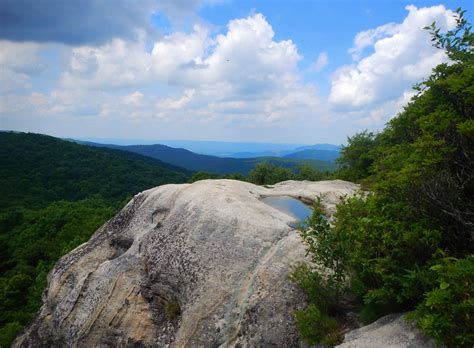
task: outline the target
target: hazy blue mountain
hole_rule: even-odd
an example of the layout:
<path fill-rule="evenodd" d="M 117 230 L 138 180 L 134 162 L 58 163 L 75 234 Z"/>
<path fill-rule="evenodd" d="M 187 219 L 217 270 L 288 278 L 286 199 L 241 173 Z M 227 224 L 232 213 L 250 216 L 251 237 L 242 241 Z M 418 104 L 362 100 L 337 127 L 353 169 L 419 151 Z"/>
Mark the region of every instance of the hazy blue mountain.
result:
<path fill-rule="evenodd" d="M 240 152 L 230 153 L 228 157 L 237 158 L 246 158 L 265 157 L 269 157 L 267 156 L 274 157 L 281 157 L 281 152 L 264 151 L 262 152 Z"/>
<path fill-rule="evenodd" d="M 249 153 L 243 157 L 274 156 L 280 156 L 280 153 L 284 152 L 286 153 L 293 152 L 298 148 L 307 145 L 299 143 L 276 143 L 242 142 L 209 141 L 181 140 L 150 140 L 130 139 L 96 138 L 77 139 L 84 142 L 90 142 L 102 144 L 109 144 L 125 146 L 130 145 L 149 145 L 160 144 L 175 148 L 180 148 L 188 150 L 198 154 L 202 154 L 223 157 L 240 157 L 234 155 L 237 153 Z"/>
<path fill-rule="evenodd" d="M 295 152 L 306 150 L 318 150 L 335 151 L 339 152 L 341 148 L 341 146 L 340 145 L 328 144 L 316 144 L 312 145 L 307 145 L 298 147 L 294 149 L 294 153 Z"/>
<path fill-rule="evenodd" d="M 339 157 L 340 153 L 339 151 L 325 150 L 318 150 L 306 149 L 308 150 L 304 150 L 292 153 L 284 156 L 285 158 L 304 159 L 314 159 L 326 161 L 333 162 Z"/>
<path fill-rule="evenodd" d="M 273 157 L 239 158 L 227 158 L 198 154 L 182 148 L 173 148 L 162 144 L 146 145 L 136 145 L 124 146 L 108 144 L 102 144 L 87 142 L 81 142 L 91 146 L 112 148 L 132 152 L 151 157 L 176 166 L 195 171 L 206 171 L 221 174 L 239 173 L 246 175 L 254 168 L 257 163 L 266 162 L 274 164 L 278 166 L 289 168 L 293 168 L 305 163 L 313 167 L 322 171 L 333 171 L 336 167 L 334 164 L 326 161 L 314 160 Z"/>
<path fill-rule="evenodd" d="M 264 154 L 267 156 L 278 156 L 278 153 L 284 151 L 293 151 L 293 149 L 306 145 L 302 144 L 280 143 L 261 143 L 255 142 L 251 143 L 243 142 L 232 142 L 210 141 L 197 141 L 167 140 L 156 142 L 161 144 L 176 148 L 183 148 L 196 153 L 222 157 L 235 157 L 235 153 L 259 153 Z M 262 155 L 254 155 L 250 157 L 257 157 Z"/>

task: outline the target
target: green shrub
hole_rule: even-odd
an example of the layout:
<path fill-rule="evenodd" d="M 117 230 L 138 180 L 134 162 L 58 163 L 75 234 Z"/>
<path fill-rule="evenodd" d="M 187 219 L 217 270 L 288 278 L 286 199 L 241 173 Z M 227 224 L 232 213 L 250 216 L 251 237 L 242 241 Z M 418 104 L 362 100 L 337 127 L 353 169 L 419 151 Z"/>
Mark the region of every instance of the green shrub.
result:
<path fill-rule="evenodd" d="M 358 181 L 368 177 L 371 172 L 371 167 L 374 161 L 373 151 L 376 146 L 376 138 L 373 132 L 364 131 L 348 138 L 348 145 L 342 147 L 340 156 L 336 161 L 341 166 L 337 173 L 337 174 L 341 179 L 353 181 Z"/>
<path fill-rule="evenodd" d="M 302 238 L 307 246 L 307 252 L 311 257 L 314 264 L 327 274 L 326 279 L 328 286 L 334 290 L 337 302 L 344 285 L 344 281 L 346 277 L 347 259 L 349 245 L 345 235 L 340 234 L 338 230 L 331 228 L 330 224 L 325 215 L 320 196 L 314 202 L 312 215 L 305 220 L 300 226 L 300 234 Z M 329 272 L 324 271 L 329 270 Z"/>
<path fill-rule="evenodd" d="M 474 254 L 463 259 L 447 258 L 440 263 L 431 268 L 436 272 L 438 286 L 425 294 L 425 299 L 417 308 L 415 314 L 415 318 L 423 330 L 429 335 L 433 337 L 439 342 L 443 342 L 449 347 L 474 347 Z"/>
<path fill-rule="evenodd" d="M 301 180 L 318 181 L 326 179 L 330 176 L 328 172 L 323 172 L 314 168 L 307 164 L 303 164 L 299 166 L 298 165 L 297 172 L 295 175 L 295 179 L 297 180 Z"/>
<path fill-rule="evenodd" d="M 423 293 L 431 287 L 434 280 L 432 272 L 429 268 L 431 261 L 440 241 L 440 234 L 438 230 L 432 229 L 429 222 L 413 216 L 409 208 L 402 203 L 392 202 L 379 195 L 369 195 L 365 197 L 351 197 L 338 206 L 333 227 L 328 234 L 328 243 L 333 240 L 342 245 L 334 247 L 340 250 L 345 263 L 346 273 L 351 274 L 351 289 L 354 295 L 368 306 L 372 312 L 382 315 L 390 312 L 411 308 L 423 299 Z"/>
<path fill-rule="evenodd" d="M 232 174 L 227 174 L 222 177 L 222 178 L 227 179 L 237 180 L 240 181 L 247 181 L 247 179 L 243 174 L 239 173 L 230 173 Z"/>
<path fill-rule="evenodd" d="M 263 162 L 265 163 L 258 163 L 255 167 L 249 174 L 249 180 L 253 183 L 259 185 L 272 185 L 284 181 L 294 179 L 294 174 L 291 169 L 280 167 L 273 164 Z"/>
<path fill-rule="evenodd" d="M 16 335 L 20 332 L 23 326 L 18 322 L 11 322 L 1 328 L 0 329 L 0 348 L 5 348 L 9 347 L 11 343 L 15 339 Z"/>
<path fill-rule="evenodd" d="M 429 27 L 434 45 L 445 50 L 451 62 L 437 66 L 429 78 L 416 87 L 418 92 L 400 114 L 390 120 L 385 129 L 378 134 L 364 132 L 348 138 L 348 146 L 343 147 L 339 161 L 342 167 L 338 174 L 343 178 L 360 181 L 370 186 L 372 193 L 364 197 L 349 198 L 339 205 L 332 224 L 327 223 L 319 206 L 315 206 L 315 212 L 301 232 L 313 261 L 317 266 L 331 270 L 329 279 L 335 283 L 330 286 L 343 291 L 348 280 L 351 293 L 363 304 L 361 315 L 366 322 L 388 313 L 416 309 L 416 318 L 425 333 L 452 347 L 473 346 L 474 325 L 473 272 L 474 226 L 474 137 L 472 117 L 474 96 L 474 37 L 470 26 L 463 17 L 464 12 L 459 9 L 455 13 L 456 28 L 442 34 L 435 24 Z"/>
<path fill-rule="evenodd" d="M 334 315 L 340 313 L 340 308 L 335 289 L 329 285 L 326 278 L 322 276 L 322 274 L 315 270 L 312 270 L 307 264 L 299 264 L 293 271 L 290 277 L 290 279 L 298 285 L 305 293 L 308 297 L 309 302 L 315 305 L 325 314 Z"/>
<path fill-rule="evenodd" d="M 338 323 L 337 323 L 336 319 L 321 313 L 317 306 L 315 304 L 311 304 L 303 310 L 297 311 L 295 313 L 296 324 L 298 328 L 303 341 L 310 345 L 319 344 L 326 346 L 333 346 L 341 342 L 343 337 Z"/>

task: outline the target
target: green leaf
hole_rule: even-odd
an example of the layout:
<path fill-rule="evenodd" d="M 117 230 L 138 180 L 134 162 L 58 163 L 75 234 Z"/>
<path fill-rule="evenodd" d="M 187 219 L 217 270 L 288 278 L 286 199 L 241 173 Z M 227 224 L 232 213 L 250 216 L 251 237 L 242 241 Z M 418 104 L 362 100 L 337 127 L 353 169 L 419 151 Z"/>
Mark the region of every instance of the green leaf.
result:
<path fill-rule="evenodd" d="M 440 284 L 440 289 L 443 290 L 447 289 L 450 285 L 450 284 L 444 281 L 443 280 Z"/>

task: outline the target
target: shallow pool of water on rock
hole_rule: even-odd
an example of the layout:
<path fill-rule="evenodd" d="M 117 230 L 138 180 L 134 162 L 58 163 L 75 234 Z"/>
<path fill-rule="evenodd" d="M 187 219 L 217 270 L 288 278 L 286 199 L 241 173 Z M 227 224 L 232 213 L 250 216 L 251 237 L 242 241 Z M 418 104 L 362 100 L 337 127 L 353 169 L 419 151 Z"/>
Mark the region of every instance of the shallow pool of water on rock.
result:
<path fill-rule="evenodd" d="M 300 222 L 303 221 L 312 214 L 312 209 L 299 200 L 288 196 L 272 196 L 270 197 L 265 197 L 261 201 L 271 206 L 292 216 Z M 290 225 L 295 228 L 296 224 L 295 224 Z"/>

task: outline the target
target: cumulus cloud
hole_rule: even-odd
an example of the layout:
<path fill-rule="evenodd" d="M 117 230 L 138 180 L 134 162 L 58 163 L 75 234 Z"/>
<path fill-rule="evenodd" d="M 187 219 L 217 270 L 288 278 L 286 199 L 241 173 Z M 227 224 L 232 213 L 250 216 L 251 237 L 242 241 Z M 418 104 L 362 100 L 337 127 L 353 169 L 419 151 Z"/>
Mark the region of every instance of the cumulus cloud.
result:
<path fill-rule="evenodd" d="M 204 0 L 138 0 L 134 1 L 124 0 L 105 1 L 99 0 L 2 0 L 0 6 L 0 39 L 13 41 L 56 42 L 72 45 L 93 44 L 102 44 L 114 38 L 132 39 L 137 35 L 137 29 L 154 32 L 150 19 L 152 14 L 158 12 L 163 13 L 173 21 L 179 22 L 193 13 L 198 6 L 202 4 Z"/>
<path fill-rule="evenodd" d="M 226 33 L 212 36 L 206 26 L 196 25 L 190 33 L 175 32 L 156 41 L 149 51 L 144 40 L 135 41 L 116 39 L 100 47 L 84 46 L 73 49 L 68 71 L 63 74 L 62 81 L 64 87 L 102 90 L 165 86 L 181 89 L 183 96 L 163 99 L 157 105 L 165 110 L 177 110 L 193 104 L 196 115 L 216 115 L 220 113 L 244 114 L 243 110 L 262 115 L 259 119 L 276 120 L 290 115 L 291 106 L 304 104 L 313 107 L 316 101 L 314 88 L 303 85 L 296 65 L 301 58 L 294 43 L 289 40 L 275 41 L 273 29 L 262 14 L 255 14 L 246 18 L 229 21 Z M 323 53 L 321 65 L 327 59 Z M 156 113 L 168 112 L 163 110 Z"/>
<path fill-rule="evenodd" d="M 0 90 L 2 94 L 9 93 L 30 87 L 31 78 L 41 73 L 46 68 L 38 55 L 40 48 L 39 44 L 31 43 L 18 43 L 0 40 L 0 65 L 1 69 L 0 78 Z"/>
<path fill-rule="evenodd" d="M 167 98 L 159 102 L 158 105 L 160 108 L 169 109 L 181 109 L 192 101 L 195 91 L 194 89 L 188 89 L 186 90 L 185 90 L 182 96 L 178 98 Z"/>
<path fill-rule="evenodd" d="M 369 110 L 363 110 L 361 113 L 362 115 L 356 119 L 355 123 L 360 126 L 372 128 L 382 128 L 388 120 L 396 116 L 408 103 L 412 97 L 416 94 L 414 90 L 407 90 L 397 99 L 387 101 L 379 105 L 374 107 Z"/>
<path fill-rule="evenodd" d="M 258 13 L 229 21 L 226 28 L 217 32 L 210 26 L 198 21 L 186 31 L 175 30 L 152 41 L 144 28 L 133 28 L 133 35 L 106 35 L 99 42 L 84 37 L 78 46 L 40 44 L 31 42 L 0 41 L 1 87 L 6 94 L 1 98 L 2 127 L 40 131 L 49 127 L 76 134 L 78 130 L 99 136 L 113 131 L 115 136 L 140 136 L 146 134 L 150 137 L 208 138 L 260 140 L 278 138 L 294 141 L 295 136 L 337 142 L 345 135 L 366 127 L 373 129 L 380 127 L 391 117 L 401 110 L 412 95 L 411 86 L 428 75 L 433 67 L 446 59 L 444 52 L 431 47 L 428 33 L 420 28 L 436 20 L 443 29 L 453 28 L 452 12 L 441 6 L 419 9 L 409 5 L 407 18 L 401 23 L 391 23 L 356 34 L 350 53 L 353 61 L 333 72 L 329 97 L 318 95 L 318 85 L 304 81 L 303 73 L 315 73 L 329 65 L 327 52 L 321 52 L 309 68 L 301 72 L 298 66 L 302 59 L 294 42 L 290 40 L 277 40 L 272 27 L 263 15 Z M 159 11 L 179 12 L 180 6 L 197 7 L 201 1 L 162 2 Z M 35 79 L 42 71 L 43 75 L 54 74 L 54 81 L 48 81 L 47 89 L 42 84 L 45 78 Z M 51 64 L 50 54 L 54 52 L 58 64 Z M 51 70 L 43 71 L 45 63 Z M 331 139 L 337 133 L 338 139 Z"/>
<path fill-rule="evenodd" d="M 429 35 L 423 27 L 435 21 L 442 30 L 452 29 L 455 25 L 453 12 L 441 5 L 427 8 L 417 8 L 413 6 L 407 6 L 408 15 L 401 24 L 389 24 L 357 34 L 354 43 L 354 47 L 349 50 L 355 60 L 353 64 L 341 67 L 333 75 L 329 101 L 332 105 L 340 107 L 361 107 L 395 99 L 411 88 L 414 84 L 430 74 L 432 68 L 441 63 L 447 61 L 446 53 L 431 46 Z M 361 58 L 363 51 L 368 47 L 373 48 L 373 53 Z"/>
<path fill-rule="evenodd" d="M 309 71 L 312 72 L 316 73 L 320 71 L 329 64 L 329 60 L 328 56 L 326 52 L 323 52 L 319 54 L 315 62 L 310 66 Z"/>
<path fill-rule="evenodd" d="M 189 86 L 202 86 L 203 84 L 220 83 L 238 84 L 241 90 L 252 89 L 273 80 L 287 78 L 295 73 L 300 57 L 293 42 L 289 40 L 277 42 L 273 41 L 274 32 L 269 24 L 260 13 L 246 18 L 229 21 L 227 33 L 212 37 L 205 26 L 195 25 L 190 33 L 176 32 L 166 36 L 155 42 L 150 52 L 146 48 L 145 40 L 129 41 L 131 40 L 115 39 L 101 47 L 84 46 L 73 49 L 69 70 L 64 76 L 64 82 L 67 86 L 108 87 L 106 86 L 125 87 L 137 84 L 162 83 Z"/>
<path fill-rule="evenodd" d="M 116 125 L 131 121 L 134 129 L 140 129 L 142 124 L 160 123 L 159 129 L 177 129 L 180 133 L 184 131 L 217 134 L 232 133 L 256 136 L 254 132 L 271 127 L 286 129 L 314 116 L 315 111 L 321 104 L 314 85 L 303 82 L 298 63 L 301 59 L 295 44 L 290 40 L 275 41 L 272 27 L 262 14 L 254 14 L 248 17 L 229 21 L 226 31 L 214 35 L 205 25 L 195 25 L 190 32 L 175 32 L 157 39 L 150 48 L 143 35 L 134 40 L 116 38 L 100 46 L 86 45 L 72 48 L 69 53 L 69 60 L 56 89 L 48 93 L 19 96 L 4 99 L 4 110 L 10 123 L 15 115 L 22 117 L 38 113 L 51 119 L 65 118 L 68 124 L 74 124 L 74 117 L 86 119 L 100 129 L 100 125 L 112 122 Z"/>

